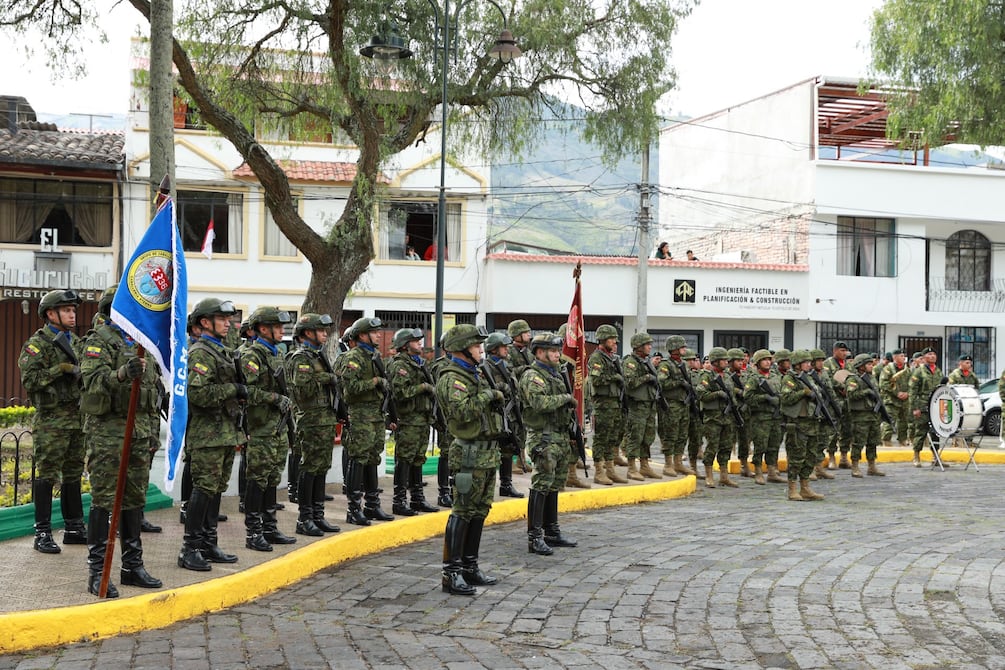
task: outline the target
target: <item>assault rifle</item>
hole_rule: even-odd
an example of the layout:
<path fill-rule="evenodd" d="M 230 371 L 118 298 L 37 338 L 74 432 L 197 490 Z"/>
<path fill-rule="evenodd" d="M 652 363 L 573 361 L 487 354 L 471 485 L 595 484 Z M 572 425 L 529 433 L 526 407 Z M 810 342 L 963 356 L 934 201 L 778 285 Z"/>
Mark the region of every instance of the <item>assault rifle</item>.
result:
<path fill-rule="evenodd" d="M 76 355 L 71 346 L 69 333 L 66 331 L 60 331 L 53 339 L 54 344 L 65 354 L 70 362 L 75 366 L 79 365 Z"/>
<path fill-rule="evenodd" d="M 247 410 L 247 400 L 237 400 L 236 425 L 247 439 L 251 435 L 248 427 Z M 244 373 L 239 351 L 234 350 L 232 357 L 235 370 L 235 382 L 247 387 L 247 379 Z"/>
<path fill-rule="evenodd" d="M 576 448 L 576 452 L 583 464 L 584 468 L 584 472 L 588 477 L 589 471 L 585 448 L 585 439 L 582 428 L 575 413 L 574 411 L 569 430 L 570 437 L 575 441 Z M 561 375 L 566 387 L 567 392 L 574 397 L 574 392 L 569 373 L 569 366 L 561 364 Z"/>
<path fill-rule="evenodd" d="M 507 405 L 500 401 L 494 401 L 495 406 L 500 412 L 502 416 L 502 428 L 503 440 L 511 444 L 519 444 L 514 434 L 507 409 Z M 484 374 L 490 388 L 493 390 L 502 392 L 491 368 L 491 364 L 487 360 L 483 359 L 480 366 L 481 370 Z M 504 397 L 507 394 L 503 393 Z"/>
<path fill-rule="evenodd" d="M 809 373 L 813 380 L 817 385 L 821 391 L 825 400 L 828 402 L 832 413 L 839 420 L 843 412 L 840 404 L 820 377 L 816 370 L 810 370 Z"/>
<path fill-rule="evenodd" d="M 713 371 L 713 377 L 717 386 L 726 396 L 726 407 L 723 414 L 727 413 L 731 415 L 738 429 L 744 427 L 745 422 L 739 409 L 736 404 L 733 394 L 726 386 L 721 376 Z"/>
<path fill-rule="evenodd" d="M 814 417 L 818 418 L 824 418 L 831 424 L 833 428 L 838 429 L 839 425 L 839 420 L 831 411 L 829 402 L 820 394 L 820 388 L 811 379 L 807 372 L 800 372 L 796 377 L 803 385 L 811 391 L 811 395 L 814 401 L 816 408 L 814 413 Z"/>
<path fill-rule="evenodd" d="M 290 445 L 293 445 L 295 441 L 295 421 L 293 417 L 293 406 L 291 402 L 288 408 L 282 414 L 273 432 L 274 435 L 279 435 L 285 425 L 286 431 Z M 276 386 L 281 394 L 289 398 L 290 395 L 283 365 L 278 365 L 271 370 L 276 383 Z"/>
<path fill-rule="evenodd" d="M 767 379 L 762 377 L 757 386 L 767 395 L 777 400 L 779 399 L 779 395 L 768 383 Z M 776 402 L 773 406 L 772 418 L 778 418 L 780 415 L 780 408 L 779 403 Z"/>
<path fill-rule="evenodd" d="M 642 361 L 647 371 L 652 376 L 652 382 L 655 386 L 656 392 L 656 399 L 659 409 L 663 411 L 669 411 L 669 403 L 663 395 L 662 389 L 659 383 L 657 372 L 650 359 L 647 358 Z"/>
<path fill-rule="evenodd" d="M 875 398 L 875 404 L 873 408 L 873 412 L 880 414 L 883 421 L 892 425 L 897 425 L 880 398 L 879 390 L 873 382 L 870 374 L 864 374 L 859 377 Z"/>
<path fill-rule="evenodd" d="M 419 366 L 426 382 L 434 388 L 433 397 L 433 427 L 441 434 L 446 428 L 446 420 L 435 392 L 435 381 L 427 365 L 424 363 Z"/>
<path fill-rule="evenodd" d="M 349 419 L 348 408 L 344 400 L 343 395 L 332 365 L 328 360 L 322 348 L 317 353 L 324 370 L 332 376 L 333 381 L 325 385 L 326 392 L 328 396 L 329 403 L 336 415 L 337 419 L 347 425 Z"/>
<path fill-rule="evenodd" d="M 386 418 L 387 425 L 398 424 L 398 418 L 392 392 L 390 386 L 379 350 L 375 348 L 371 356 L 371 360 L 378 375 L 388 381 L 388 383 L 383 393 L 383 399 L 381 409 Z"/>
<path fill-rule="evenodd" d="M 683 384 L 686 394 L 686 401 L 689 407 L 690 412 L 693 417 L 700 417 L 700 406 L 691 379 L 690 371 L 686 362 L 682 361 L 680 363 L 674 362 L 670 364 L 678 366 L 682 374 Z"/>
<path fill-rule="evenodd" d="M 627 419 L 628 411 L 628 399 L 625 390 L 625 381 L 621 359 L 615 354 L 612 359 L 616 371 L 621 379 L 619 395 L 619 400 L 623 419 Z"/>

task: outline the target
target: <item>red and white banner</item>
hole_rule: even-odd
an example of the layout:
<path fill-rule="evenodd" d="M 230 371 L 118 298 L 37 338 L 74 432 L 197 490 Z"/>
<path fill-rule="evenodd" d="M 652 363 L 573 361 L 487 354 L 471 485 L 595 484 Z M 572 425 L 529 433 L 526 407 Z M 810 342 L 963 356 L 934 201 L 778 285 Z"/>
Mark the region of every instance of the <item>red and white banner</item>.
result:
<path fill-rule="evenodd" d="M 208 225 L 202 246 L 201 253 L 211 260 L 212 256 L 212 249 L 215 238 L 214 221 L 211 219 Z"/>
<path fill-rule="evenodd" d="M 575 279 L 575 289 L 566 329 L 562 352 L 567 357 L 574 362 L 573 387 L 573 393 L 577 403 L 577 421 L 582 427 L 584 419 L 584 385 L 587 373 L 587 356 L 581 290 L 581 263 L 577 263 L 573 275 Z"/>

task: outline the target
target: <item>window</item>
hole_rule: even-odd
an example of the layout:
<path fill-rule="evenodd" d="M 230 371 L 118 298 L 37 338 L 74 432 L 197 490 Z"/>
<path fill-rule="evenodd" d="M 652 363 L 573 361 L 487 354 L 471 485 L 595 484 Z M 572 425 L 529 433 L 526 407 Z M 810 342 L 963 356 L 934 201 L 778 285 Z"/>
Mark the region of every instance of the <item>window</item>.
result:
<path fill-rule="evenodd" d="M 71 245 L 103 247 L 111 246 L 113 229 L 113 186 L 108 183 L 21 179 L 0 179 L 0 243 L 40 243 L 40 229 L 50 228 L 57 230 L 59 246 Z"/>
<path fill-rule="evenodd" d="M 854 217 L 838 217 L 837 232 L 837 275 L 876 277 L 891 277 L 896 275 L 895 250 L 895 224 L 893 219 L 862 218 Z"/>
<path fill-rule="evenodd" d="M 264 255 L 274 257 L 284 257 L 296 258 L 298 254 L 298 249 L 285 235 L 279 228 L 272 216 L 271 210 L 263 203 L 265 210 L 264 239 Z M 295 206 L 299 209 L 298 199 L 294 199 Z"/>
<path fill-rule="evenodd" d="M 703 331 L 681 331 L 649 330 L 648 332 L 653 339 L 652 351 L 660 351 L 667 354 L 667 348 L 666 343 L 671 335 L 680 335 L 684 337 L 687 347 L 697 352 L 701 352 L 702 348 Z M 594 336 L 592 341 L 596 341 L 595 330 L 591 332 Z"/>
<path fill-rule="evenodd" d="M 945 361 L 940 361 L 943 371 L 947 374 L 958 365 L 958 359 L 961 354 L 969 354 L 973 359 L 973 372 L 980 379 L 986 379 L 997 376 L 994 365 L 995 354 L 994 350 L 995 334 L 995 329 L 988 327 L 946 327 L 946 339 L 947 343 Z"/>
<path fill-rule="evenodd" d="M 183 190 L 178 190 L 177 195 L 177 219 L 182 235 L 184 251 L 201 251 L 209 223 L 213 222 L 215 236 L 212 247 L 214 253 L 239 254 L 243 252 L 243 197 L 241 193 Z"/>
<path fill-rule="evenodd" d="M 352 146 L 353 142 L 346 132 L 339 127 L 321 120 L 316 117 L 302 114 L 297 121 L 275 115 L 262 115 L 257 124 L 257 133 L 260 140 L 275 142 L 290 142 L 332 144 L 338 146 Z"/>
<path fill-rule="evenodd" d="M 990 291 L 991 254 L 990 243 L 985 236 L 975 230 L 963 230 L 952 234 L 946 241 L 946 253 L 945 266 L 947 290 L 968 291 Z"/>
<path fill-rule="evenodd" d="M 817 346 L 830 356 L 834 343 L 838 341 L 843 341 L 848 345 L 852 356 L 862 353 L 869 353 L 876 352 L 881 354 L 885 351 L 883 347 L 885 326 L 877 324 L 843 323 L 823 322 L 817 324 Z"/>
<path fill-rule="evenodd" d="M 380 242 L 379 257 L 383 260 L 404 260 L 409 246 L 413 248 L 420 259 L 429 261 L 436 259 L 434 242 L 436 238 L 437 214 L 437 202 L 391 202 L 381 207 L 379 236 Z M 448 203 L 446 220 L 447 253 L 444 260 L 460 261 L 461 207 L 460 203 Z"/>
<path fill-rule="evenodd" d="M 173 124 L 175 129 L 206 130 L 206 125 L 202 122 L 197 108 L 191 103 L 176 95 L 173 100 L 173 111 L 174 115 Z"/>

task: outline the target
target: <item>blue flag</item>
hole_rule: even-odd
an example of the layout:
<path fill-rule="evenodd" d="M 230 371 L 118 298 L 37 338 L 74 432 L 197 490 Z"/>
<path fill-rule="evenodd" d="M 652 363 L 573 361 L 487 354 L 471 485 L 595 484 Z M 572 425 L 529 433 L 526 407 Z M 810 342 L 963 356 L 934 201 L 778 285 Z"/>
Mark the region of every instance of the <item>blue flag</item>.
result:
<path fill-rule="evenodd" d="M 176 224 L 173 200 L 168 198 L 161 206 L 127 265 L 111 304 L 111 319 L 154 356 L 160 368 L 170 401 L 168 416 L 165 484 L 167 491 L 171 491 L 181 462 L 188 413 L 187 392 L 187 370 L 188 360 L 186 318 L 187 306 L 187 274 L 184 255 Z"/>

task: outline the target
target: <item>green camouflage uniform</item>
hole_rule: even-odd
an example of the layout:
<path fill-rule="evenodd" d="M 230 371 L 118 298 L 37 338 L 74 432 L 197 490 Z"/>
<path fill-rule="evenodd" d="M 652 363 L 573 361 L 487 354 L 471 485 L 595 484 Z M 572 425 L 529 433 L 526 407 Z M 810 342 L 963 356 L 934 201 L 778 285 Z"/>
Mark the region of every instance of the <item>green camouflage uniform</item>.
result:
<path fill-rule="evenodd" d="M 32 421 L 32 429 L 36 479 L 53 482 L 66 481 L 79 481 L 83 472 L 85 450 L 79 409 L 80 381 L 74 373 L 62 370 L 76 365 L 55 343 L 56 334 L 63 332 L 47 325 L 35 332 L 23 345 L 18 361 L 22 383 L 35 409 Z M 75 334 L 67 332 L 71 347 L 79 362 L 81 341 Z"/>
<path fill-rule="evenodd" d="M 295 441 L 297 450 L 301 455 L 301 470 L 312 475 L 325 475 L 331 467 L 338 418 L 331 402 L 330 388 L 336 383 L 335 373 L 328 371 L 320 350 L 304 339 L 298 348 L 289 354 L 284 363 L 288 388 L 295 405 L 296 429 Z"/>
<path fill-rule="evenodd" d="M 850 449 L 851 437 L 851 426 L 848 412 L 844 411 L 839 419 L 838 429 L 835 431 L 831 425 L 825 421 L 820 425 L 829 433 L 826 437 L 826 451 L 832 455 L 836 454 L 840 450 L 841 455 L 847 455 Z M 838 371 L 847 369 L 851 361 L 847 359 L 840 362 L 832 356 L 825 359 L 823 366 L 826 376 L 823 383 L 828 383 L 828 387 L 831 391 L 832 397 L 844 408 L 844 386 L 834 381 L 834 376 Z M 824 460 L 821 452 L 820 461 Z"/>
<path fill-rule="evenodd" d="M 395 434 L 395 458 L 411 466 L 420 466 L 425 463 L 430 430 L 433 420 L 433 411 L 435 388 L 427 382 L 421 357 L 400 352 L 392 358 L 387 370 L 398 418 Z"/>
<path fill-rule="evenodd" d="M 696 468 L 698 459 L 698 455 L 701 448 L 703 436 L 703 427 L 700 413 L 697 415 L 692 415 L 689 421 L 688 428 L 688 446 L 687 446 L 689 462 L 692 468 Z M 694 370 L 688 370 L 691 380 L 692 387 L 697 397 L 698 384 L 700 384 L 702 368 Z"/>
<path fill-rule="evenodd" d="M 819 460 L 815 456 L 820 422 L 814 415 L 816 407 L 811 390 L 798 379 L 794 370 L 790 370 L 782 379 L 780 391 L 780 407 L 787 426 L 785 439 L 787 460 L 787 478 L 789 482 L 808 480 Z M 805 378 L 820 396 L 821 391 L 807 374 Z"/>
<path fill-rule="evenodd" d="M 609 355 L 599 346 L 591 355 L 588 361 L 588 382 L 592 397 L 594 430 L 592 446 L 594 460 L 612 461 L 624 435 L 625 425 L 625 417 L 622 410 L 621 395 L 624 391 L 625 381 L 621 369 L 621 362 L 616 355 Z"/>
<path fill-rule="evenodd" d="M 572 399 L 558 369 L 538 360 L 525 370 L 519 381 L 520 396 L 523 402 L 523 417 L 527 427 L 528 438 L 527 446 L 535 467 L 532 477 L 531 487 L 534 491 L 543 492 L 557 491 L 564 486 L 572 456 L 569 445 L 569 426 L 574 419 Z"/>
<path fill-rule="evenodd" d="M 450 434 L 454 436 L 447 458 L 454 478 L 452 515 L 465 520 L 484 519 L 490 511 L 494 495 L 495 477 L 500 461 L 497 440 L 502 430 L 502 416 L 494 394 L 481 374 L 472 366 L 463 361 L 451 358 L 441 366 L 436 386 L 436 397 L 443 410 Z"/>
<path fill-rule="evenodd" d="M 883 402 L 891 416 L 896 423 L 896 427 L 890 424 L 883 423 L 881 429 L 881 441 L 892 440 L 895 427 L 898 439 L 903 444 L 907 444 L 910 440 L 909 427 L 913 418 L 910 413 L 910 398 L 900 399 L 896 396 L 898 392 L 909 392 L 909 386 L 911 375 L 909 364 L 905 362 L 903 367 L 898 369 L 895 363 L 885 365 L 878 381 Z M 907 370 L 898 378 L 894 380 L 895 374 Z"/>
<path fill-rule="evenodd" d="M 970 370 L 965 372 L 958 367 L 948 375 L 948 383 L 951 385 L 967 385 L 972 386 L 975 390 L 979 391 L 980 387 L 980 382 L 976 375 Z"/>
<path fill-rule="evenodd" d="M 657 379 L 650 373 L 645 360 L 633 353 L 626 356 L 623 360 L 626 393 L 628 400 L 628 414 L 626 425 L 625 453 L 628 459 L 650 458 L 650 447 L 655 438 Z"/>
<path fill-rule="evenodd" d="M 688 436 L 690 417 L 690 408 L 688 403 L 689 373 L 684 362 L 671 356 L 661 361 L 657 371 L 657 378 L 669 408 L 658 412 L 658 429 L 663 453 L 667 463 L 671 462 L 674 456 L 682 456 Z"/>
<path fill-rule="evenodd" d="M 511 458 L 522 452 L 524 444 L 521 440 L 525 435 L 526 431 L 516 414 L 516 407 L 520 405 L 521 401 L 517 387 L 517 382 L 511 375 L 508 359 L 503 359 L 492 354 L 488 354 L 482 361 L 482 366 L 491 365 L 493 377 L 499 389 L 505 395 L 504 408 L 511 435 L 509 439 L 500 441 L 500 448 L 502 456 Z M 511 397 L 515 393 L 516 397 L 511 404 Z"/>
<path fill-rule="evenodd" d="M 737 426 L 736 431 L 737 455 L 741 463 L 747 462 L 750 456 L 751 435 L 749 429 L 749 414 L 744 395 L 744 386 L 749 370 L 744 370 L 739 372 L 729 372 L 733 385 L 734 394 L 733 399 L 744 421 L 743 426 Z"/>
<path fill-rule="evenodd" d="M 275 374 L 283 374 L 283 362 L 274 346 L 261 339 L 255 340 L 239 348 L 240 362 L 248 390 L 247 412 L 249 435 L 249 441 L 245 450 L 247 472 L 246 478 L 257 482 L 263 491 L 279 484 L 289 448 L 288 436 L 285 423 L 278 426 L 283 413 L 277 403 L 282 392 Z"/>
<path fill-rule="evenodd" d="M 529 345 L 521 348 L 514 343 L 508 346 L 507 365 L 512 377 L 518 383 L 526 369 L 534 363 L 535 359 L 530 350 Z M 527 429 L 525 424 L 521 424 L 516 432 L 516 437 L 522 449 L 527 443 Z M 518 392 L 518 402 L 522 402 Z M 523 407 L 521 404 L 521 412 Z"/>
<path fill-rule="evenodd" d="M 711 468 L 714 462 L 718 462 L 721 472 L 727 472 L 736 434 L 736 425 L 732 415 L 724 411 L 728 405 L 721 389 L 715 379 L 718 375 L 725 386 L 725 393 L 735 397 L 732 378 L 728 373 L 719 374 L 713 371 L 702 370 L 695 391 L 700 402 L 706 447 L 703 463 L 707 468 Z"/>
<path fill-rule="evenodd" d="M 84 417 L 84 433 L 87 446 L 92 504 L 107 510 L 113 509 L 131 391 L 132 379 L 118 380 L 118 369 L 136 356 L 136 343 L 117 327 L 107 322 L 88 334 L 83 344 L 84 353 L 80 364 L 84 389 L 80 407 Z M 160 397 L 157 366 L 152 356 L 146 353 L 146 369 L 141 379 L 140 393 L 128 459 L 126 484 L 122 500 L 122 509 L 127 510 L 144 507 L 149 480 L 150 438 L 158 439 Z"/>
<path fill-rule="evenodd" d="M 189 454 L 193 488 L 200 489 L 211 497 L 226 490 L 235 457 L 235 450 L 245 444 L 247 438 L 239 424 L 242 409 L 237 398 L 237 370 L 231 354 L 220 341 L 204 334 L 189 350 L 189 377 L 188 382 L 189 416 L 187 448 Z"/>
<path fill-rule="evenodd" d="M 815 466 L 822 463 L 827 453 L 836 453 L 831 447 L 838 443 L 842 454 L 847 454 L 850 449 L 850 442 L 845 442 L 841 435 L 847 421 L 850 436 L 850 422 L 843 393 L 843 385 L 841 395 L 826 366 L 818 373 L 811 367 L 809 375 L 820 389 L 822 398 L 826 399 L 828 395 L 841 405 L 842 409 L 837 431 L 826 418 L 821 418 L 818 427 L 816 444 L 811 445 L 811 451 L 808 455 Z"/>
<path fill-rule="evenodd" d="M 873 410 L 878 399 L 875 393 L 869 386 L 867 381 L 871 381 L 871 373 L 860 373 L 855 369 L 845 381 L 846 396 L 852 430 L 851 458 L 853 462 L 861 461 L 861 451 L 864 446 L 867 461 L 874 462 L 877 456 L 877 445 L 880 439 L 880 414 Z"/>
<path fill-rule="evenodd" d="M 914 369 L 909 383 L 910 403 L 912 414 L 913 438 L 913 449 L 917 454 L 923 450 L 925 443 L 925 438 L 929 431 L 930 417 L 929 403 L 931 394 L 940 386 L 943 375 L 941 369 L 936 366 L 932 369 L 926 364 L 921 364 Z M 920 416 L 913 417 L 913 410 L 920 410 Z"/>
<path fill-rule="evenodd" d="M 345 443 L 350 459 L 367 466 L 379 465 L 385 442 L 385 417 L 382 407 L 384 395 L 381 387 L 374 385 L 374 378 L 382 377 L 372 357 L 378 354 L 372 346 L 358 341 L 357 346 L 337 359 L 337 372 L 342 382 L 344 397 L 349 409 L 349 431 Z"/>
<path fill-rule="evenodd" d="M 753 462 L 755 472 L 759 472 L 762 461 L 770 466 L 776 466 L 782 433 L 780 418 L 780 394 L 782 377 L 771 367 L 765 374 L 755 368 L 749 368 L 744 383 L 744 397 L 748 410 L 748 420 L 750 436 L 753 442 Z"/>

